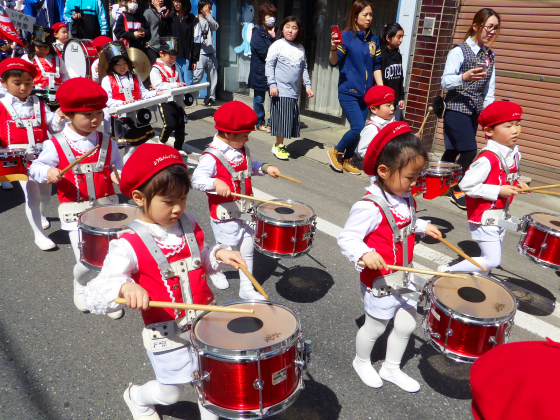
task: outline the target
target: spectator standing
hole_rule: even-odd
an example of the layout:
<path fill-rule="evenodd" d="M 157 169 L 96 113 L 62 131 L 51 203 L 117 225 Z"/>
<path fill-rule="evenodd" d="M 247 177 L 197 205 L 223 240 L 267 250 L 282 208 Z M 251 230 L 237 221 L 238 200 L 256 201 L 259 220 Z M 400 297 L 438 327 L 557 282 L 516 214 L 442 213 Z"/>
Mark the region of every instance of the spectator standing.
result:
<path fill-rule="evenodd" d="M 151 0 L 150 6 L 144 12 L 144 16 L 150 29 L 150 38 L 146 38 L 147 56 L 148 54 L 151 66 L 155 63 L 159 57 L 160 42 L 159 29 L 161 19 L 167 15 L 170 11 L 170 5 L 167 0 Z"/>
<path fill-rule="evenodd" d="M 127 10 L 126 5 L 126 0 L 118 0 L 113 4 L 111 6 L 110 18 L 111 20 L 111 26 L 113 29 L 113 33 L 114 31 L 114 27 L 118 19 L 122 13 L 123 12 Z"/>
<path fill-rule="evenodd" d="M 405 105 L 404 75 L 402 65 L 402 57 L 399 48 L 402 43 L 404 35 L 404 31 L 400 24 L 396 23 L 390 23 L 383 28 L 380 35 L 380 39 L 382 58 L 382 67 L 383 85 L 392 88 L 395 94 L 394 113 L 394 121 L 403 121 L 403 112 Z"/>
<path fill-rule="evenodd" d="M 201 40 L 201 47 L 200 58 L 193 73 L 193 84 L 197 84 L 201 82 L 204 73 L 206 70 L 207 79 L 210 84 L 210 89 L 207 89 L 206 97 L 203 105 L 210 106 L 214 104 L 216 98 L 217 74 L 218 63 L 215 54 L 216 51 L 213 42 L 213 37 L 212 32 L 218 30 L 219 25 L 212 15 L 212 0 L 200 0 L 198 4 L 198 12 Z"/>
<path fill-rule="evenodd" d="M 146 53 L 146 39 L 152 38 L 151 37 L 150 29 L 144 16 L 140 13 L 138 13 L 138 0 L 126 0 L 127 11 L 121 13 L 115 25 L 114 31 L 115 37 L 119 40 L 123 41 L 127 48 L 130 47 L 136 48 Z"/>
<path fill-rule="evenodd" d="M 270 126 L 265 121 L 265 112 L 264 105 L 266 93 L 269 89 L 265 72 L 265 64 L 269 48 L 276 39 L 276 20 L 277 10 L 273 4 L 266 3 L 260 6 L 258 14 L 258 23 L 253 29 L 250 43 L 251 51 L 250 73 L 248 84 L 254 91 L 253 108 L 257 115 L 257 129 L 261 131 L 271 132 Z"/>
<path fill-rule="evenodd" d="M 65 6 L 65 0 L 24 0 L 24 6 L 23 13 L 36 18 L 35 24 L 42 26 L 51 26 L 62 20 L 62 16 Z M 16 6 L 15 10 L 21 11 Z"/>
<path fill-rule="evenodd" d="M 93 39 L 99 36 L 108 34 L 108 24 L 104 8 L 101 0 L 67 0 L 65 6 L 63 16 L 65 21 L 69 26 L 72 37 L 82 39 Z"/>

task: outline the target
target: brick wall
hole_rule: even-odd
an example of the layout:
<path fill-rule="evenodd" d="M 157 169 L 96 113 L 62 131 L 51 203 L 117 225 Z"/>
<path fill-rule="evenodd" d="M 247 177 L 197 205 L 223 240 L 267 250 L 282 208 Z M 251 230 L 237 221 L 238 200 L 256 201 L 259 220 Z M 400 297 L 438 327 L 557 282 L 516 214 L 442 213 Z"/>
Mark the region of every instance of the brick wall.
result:
<path fill-rule="evenodd" d="M 406 118 L 415 131 L 419 130 L 425 115 L 433 100 L 434 96 L 441 93 L 440 79 L 443 73 L 448 52 L 452 45 L 454 27 L 459 4 L 459 0 L 422 0 L 419 12 L 419 18 L 410 74 L 406 106 Z M 421 137 L 424 145 L 431 151 L 436 131 L 437 119 L 432 113 L 428 118 Z M 424 20 L 427 16 L 436 18 L 433 36 L 423 36 Z"/>

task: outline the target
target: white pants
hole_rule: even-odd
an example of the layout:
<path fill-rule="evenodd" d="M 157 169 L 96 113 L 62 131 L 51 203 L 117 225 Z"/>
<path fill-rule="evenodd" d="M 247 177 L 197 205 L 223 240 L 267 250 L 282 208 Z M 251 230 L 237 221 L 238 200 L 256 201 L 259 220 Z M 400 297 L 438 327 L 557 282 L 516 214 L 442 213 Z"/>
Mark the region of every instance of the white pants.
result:
<path fill-rule="evenodd" d="M 218 65 L 217 60 L 215 54 L 201 54 L 198 62 L 196 68 L 193 73 L 193 84 L 199 84 L 202 80 L 204 72 L 205 70 L 207 75 L 207 80 L 210 84 L 206 97 L 215 101 L 216 97 L 217 77 L 217 71 Z"/>
<path fill-rule="evenodd" d="M 44 215 L 46 207 L 49 203 L 52 191 L 52 185 L 39 183 L 29 176 L 29 181 L 19 181 L 25 196 L 26 201 L 25 210 L 27 218 L 36 239 L 41 236 L 45 236 L 42 229 L 41 216 Z"/>
<path fill-rule="evenodd" d="M 68 231 L 71 243 L 72 248 L 75 256 L 76 262 L 73 270 L 74 278 L 78 284 L 82 286 L 86 286 L 90 279 L 88 275 L 91 271 L 85 266 L 80 262 L 80 252 L 78 244 L 79 242 L 79 235 L 77 230 L 71 230 L 73 231 Z"/>

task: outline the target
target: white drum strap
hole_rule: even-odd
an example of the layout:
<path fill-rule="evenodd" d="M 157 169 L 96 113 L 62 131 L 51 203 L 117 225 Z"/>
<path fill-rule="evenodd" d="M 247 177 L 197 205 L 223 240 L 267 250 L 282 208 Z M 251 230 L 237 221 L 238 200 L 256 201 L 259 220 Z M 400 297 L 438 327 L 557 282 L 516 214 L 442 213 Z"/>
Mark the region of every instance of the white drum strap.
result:
<path fill-rule="evenodd" d="M 125 88 L 121 80 L 120 75 L 116 74 L 113 76 L 115 79 L 119 88 L 119 92 L 124 94 L 125 98 L 125 100 L 129 100 L 134 98 L 132 93 L 134 88 L 134 79 L 130 73 L 129 71 L 127 74 L 129 84 L 128 88 Z"/>
<path fill-rule="evenodd" d="M 13 106 L 6 97 L 1 98 L 0 101 L 10 115 L 11 119 L 16 123 L 16 127 L 21 128 L 26 127 L 28 142 L 34 149 L 36 145 L 35 136 L 33 131 L 33 127 L 40 127 L 42 122 L 41 117 L 41 105 L 38 97 L 34 96 L 30 96 L 33 102 L 33 109 L 34 117 L 27 119 L 21 119 L 17 114 Z M 9 138 L 8 141 L 9 144 Z"/>
<path fill-rule="evenodd" d="M 34 58 L 35 61 L 38 65 L 43 75 L 44 76 L 48 77 L 49 82 L 48 87 L 49 90 L 55 90 L 56 88 L 55 83 L 55 79 L 60 77 L 60 61 L 59 57 L 55 54 L 55 63 L 56 73 L 54 73 L 46 72 L 37 54 Z"/>
<path fill-rule="evenodd" d="M 514 159 L 515 165 L 517 169 L 516 173 L 511 174 L 508 166 L 505 160 L 502 155 L 493 150 L 489 148 L 484 148 L 479 151 L 475 160 L 480 156 L 480 154 L 486 151 L 493 153 L 497 157 L 500 162 L 500 164 L 504 170 L 506 174 L 506 178 L 508 182 L 512 183 L 520 178 L 519 169 L 519 155 L 515 153 Z M 509 205 L 511 200 L 509 198 L 506 202 L 504 210 L 506 215 L 510 214 L 509 213 Z"/>
<path fill-rule="evenodd" d="M 249 149 L 247 145 L 244 146 L 247 165 L 247 170 L 237 172 L 227 160 L 223 154 L 219 151 L 213 148 L 209 148 L 205 149 L 203 153 L 208 153 L 216 157 L 220 162 L 226 169 L 231 176 L 233 181 L 240 181 L 240 186 L 241 194 L 247 195 L 246 187 L 245 183 L 245 179 L 251 178 L 252 168 L 252 161 Z"/>
<path fill-rule="evenodd" d="M 179 80 L 179 72 L 176 64 L 173 64 L 172 69 L 174 71 L 175 77 L 173 77 L 169 74 L 166 71 L 163 65 L 161 65 L 157 65 L 157 64 L 153 66 L 161 73 L 162 77 L 164 77 L 171 83 L 177 83 Z"/>

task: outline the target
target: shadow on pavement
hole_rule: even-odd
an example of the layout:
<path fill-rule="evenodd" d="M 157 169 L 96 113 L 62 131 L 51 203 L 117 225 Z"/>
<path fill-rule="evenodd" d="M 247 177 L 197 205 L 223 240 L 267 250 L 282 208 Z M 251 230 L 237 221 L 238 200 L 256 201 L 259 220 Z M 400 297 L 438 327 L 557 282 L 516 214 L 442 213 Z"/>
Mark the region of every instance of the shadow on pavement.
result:
<path fill-rule="evenodd" d="M 446 220 L 439 218 L 431 216 L 423 216 L 425 218 L 429 219 L 432 224 L 436 225 L 441 232 L 444 238 L 449 240 L 448 233 L 454 230 L 454 225 Z M 420 238 L 418 235 L 419 242 L 423 243 L 427 245 L 433 245 L 441 242 L 440 241 L 431 237 L 427 236 Z"/>
<path fill-rule="evenodd" d="M 287 268 L 281 276 L 279 281 L 276 284 L 276 290 L 281 297 L 292 302 L 303 303 L 310 303 L 315 302 L 321 299 L 327 294 L 334 284 L 332 276 L 326 271 L 319 268 L 309 267 L 301 267 L 297 267 Z"/>
<path fill-rule="evenodd" d="M 528 314 L 536 316 L 547 316 L 554 312 L 556 299 L 553 293 L 546 288 L 528 279 L 492 273 L 492 276 L 501 281 L 510 289 L 517 299 L 519 310 Z"/>
<path fill-rule="evenodd" d="M 190 108 L 186 107 L 186 112 L 188 116 L 188 119 L 193 121 L 203 119 L 209 117 L 213 117 L 213 116 L 217 109 L 212 108 L 200 109 L 192 112 L 188 112 Z"/>
<path fill-rule="evenodd" d="M 25 202 L 25 198 L 20 186 L 19 182 L 12 182 L 13 189 L 9 190 L 5 190 L 0 186 L 0 213 L 8 211 L 14 208 L 19 206 Z"/>
<path fill-rule="evenodd" d="M 290 159 L 297 159 L 303 156 L 305 156 L 308 151 L 315 148 L 321 149 L 325 150 L 324 144 L 307 138 L 300 138 L 290 143 L 290 144 L 286 145 L 286 149 L 290 152 Z"/>

